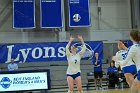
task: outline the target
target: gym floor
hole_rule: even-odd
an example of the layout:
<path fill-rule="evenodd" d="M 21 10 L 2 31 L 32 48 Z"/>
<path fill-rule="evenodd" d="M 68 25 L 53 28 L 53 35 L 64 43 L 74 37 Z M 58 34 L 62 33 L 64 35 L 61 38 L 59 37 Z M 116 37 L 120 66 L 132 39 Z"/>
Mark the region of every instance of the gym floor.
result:
<path fill-rule="evenodd" d="M 127 89 L 114 89 L 100 90 L 92 90 L 84 91 L 84 93 L 134 93 L 133 90 L 132 92 L 130 88 L 125 88 Z M 55 91 L 50 91 L 47 93 L 68 93 L 66 92 L 67 91 L 63 92 L 59 90 L 59 92 Z M 74 93 L 77 93 L 77 91 L 74 91 Z"/>

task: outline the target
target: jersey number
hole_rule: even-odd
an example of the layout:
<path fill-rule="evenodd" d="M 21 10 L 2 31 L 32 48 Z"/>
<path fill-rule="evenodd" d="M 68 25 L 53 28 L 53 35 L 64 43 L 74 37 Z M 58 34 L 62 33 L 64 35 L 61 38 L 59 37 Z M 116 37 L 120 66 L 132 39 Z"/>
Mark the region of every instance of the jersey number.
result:
<path fill-rule="evenodd" d="M 77 61 L 75 58 L 75 63 L 76 65 Z"/>
<path fill-rule="evenodd" d="M 122 55 L 124 61 L 127 55 L 127 53 L 123 54 Z"/>

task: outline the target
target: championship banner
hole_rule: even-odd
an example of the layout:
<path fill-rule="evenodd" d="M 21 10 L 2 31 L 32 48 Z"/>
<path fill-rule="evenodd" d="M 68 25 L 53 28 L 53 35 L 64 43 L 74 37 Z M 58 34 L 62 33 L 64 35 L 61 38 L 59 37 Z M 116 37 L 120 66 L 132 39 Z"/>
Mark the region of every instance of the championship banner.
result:
<path fill-rule="evenodd" d="M 11 91 L 16 91 L 31 90 L 38 90 L 45 89 L 45 90 L 49 88 L 48 83 L 49 82 L 47 77 L 48 73 L 46 72 L 34 72 L 26 73 L 28 72 L 23 73 L 21 72 L 20 73 L 6 74 L 2 74 L 0 73 L 1 74 L 0 77 L 0 92 Z"/>
<path fill-rule="evenodd" d="M 13 0 L 13 28 L 22 28 L 20 29 L 25 28 L 35 28 L 35 1 L 33 0 Z"/>
<path fill-rule="evenodd" d="M 91 25 L 90 15 L 89 0 L 68 0 L 69 12 L 69 26 L 72 27 L 87 27 Z"/>
<path fill-rule="evenodd" d="M 15 62 L 23 63 L 26 62 L 42 62 L 59 61 L 65 61 L 67 60 L 66 55 L 66 51 L 65 49 L 68 42 L 52 42 L 48 43 L 39 43 L 23 44 L 1 44 L 0 47 L 0 63 L 9 63 L 11 62 L 11 58 L 14 58 L 15 60 Z M 93 57 L 94 53 L 94 52 L 98 52 L 100 56 L 100 59 L 104 58 L 103 57 L 103 42 L 101 41 L 91 41 L 89 42 L 85 42 L 86 46 L 86 51 L 83 55 L 82 59 L 91 59 Z M 82 47 L 81 43 L 75 42 L 71 45 L 75 44 L 77 47 L 77 52 L 79 52 L 80 51 Z"/>
<path fill-rule="evenodd" d="M 40 0 L 41 6 L 40 5 L 41 9 L 40 7 L 41 11 L 41 15 L 40 13 L 41 17 L 41 21 L 40 24 L 41 22 L 41 27 L 44 28 L 59 28 L 63 26 L 62 21 L 62 1 L 64 0 Z"/>

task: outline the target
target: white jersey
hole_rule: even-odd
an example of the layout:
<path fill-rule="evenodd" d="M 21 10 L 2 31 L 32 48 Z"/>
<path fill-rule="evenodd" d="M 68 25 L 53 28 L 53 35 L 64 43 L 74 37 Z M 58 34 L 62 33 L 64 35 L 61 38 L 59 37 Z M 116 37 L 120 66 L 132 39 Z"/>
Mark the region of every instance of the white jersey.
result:
<path fill-rule="evenodd" d="M 81 72 L 80 67 L 80 62 L 82 55 L 79 53 L 83 53 L 82 54 L 86 51 L 86 47 L 85 44 L 84 44 L 81 51 L 75 55 L 74 55 L 71 53 L 70 53 L 68 44 L 66 47 L 66 52 L 68 63 L 67 74 L 71 75 L 76 74 L 79 72 Z"/>
<path fill-rule="evenodd" d="M 125 60 L 121 61 L 119 61 L 120 65 L 124 66 L 125 65 L 131 60 L 133 59 L 136 65 L 138 72 L 140 69 L 140 44 L 136 44 L 132 45 L 128 52 L 128 53 Z"/>
<path fill-rule="evenodd" d="M 116 57 L 118 58 L 118 61 L 122 61 L 125 60 L 125 59 L 127 55 L 128 51 L 124 50 L 121 50 L 116 53 Z M 128 63 L 123 66 L 120 65 L 121 67 L 121 69 L 126 66 L 134 65 L 134 62 L 131 60 L 133 59 L 129 60 L 129 62 L 126 62 Z M 115 66 L 118 67 L 119 66 L 119 63 L 117 62 L 115 62 Z"/>

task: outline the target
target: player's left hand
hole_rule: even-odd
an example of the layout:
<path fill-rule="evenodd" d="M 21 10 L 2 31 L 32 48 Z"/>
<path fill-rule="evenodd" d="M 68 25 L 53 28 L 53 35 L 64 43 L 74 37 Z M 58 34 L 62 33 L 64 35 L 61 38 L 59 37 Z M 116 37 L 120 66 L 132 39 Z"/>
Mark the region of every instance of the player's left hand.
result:
<path fill-rule="evenodd" d="M 78 39 L 83 40 L 83 39 L 82 35 L 77 35 Z"/>

